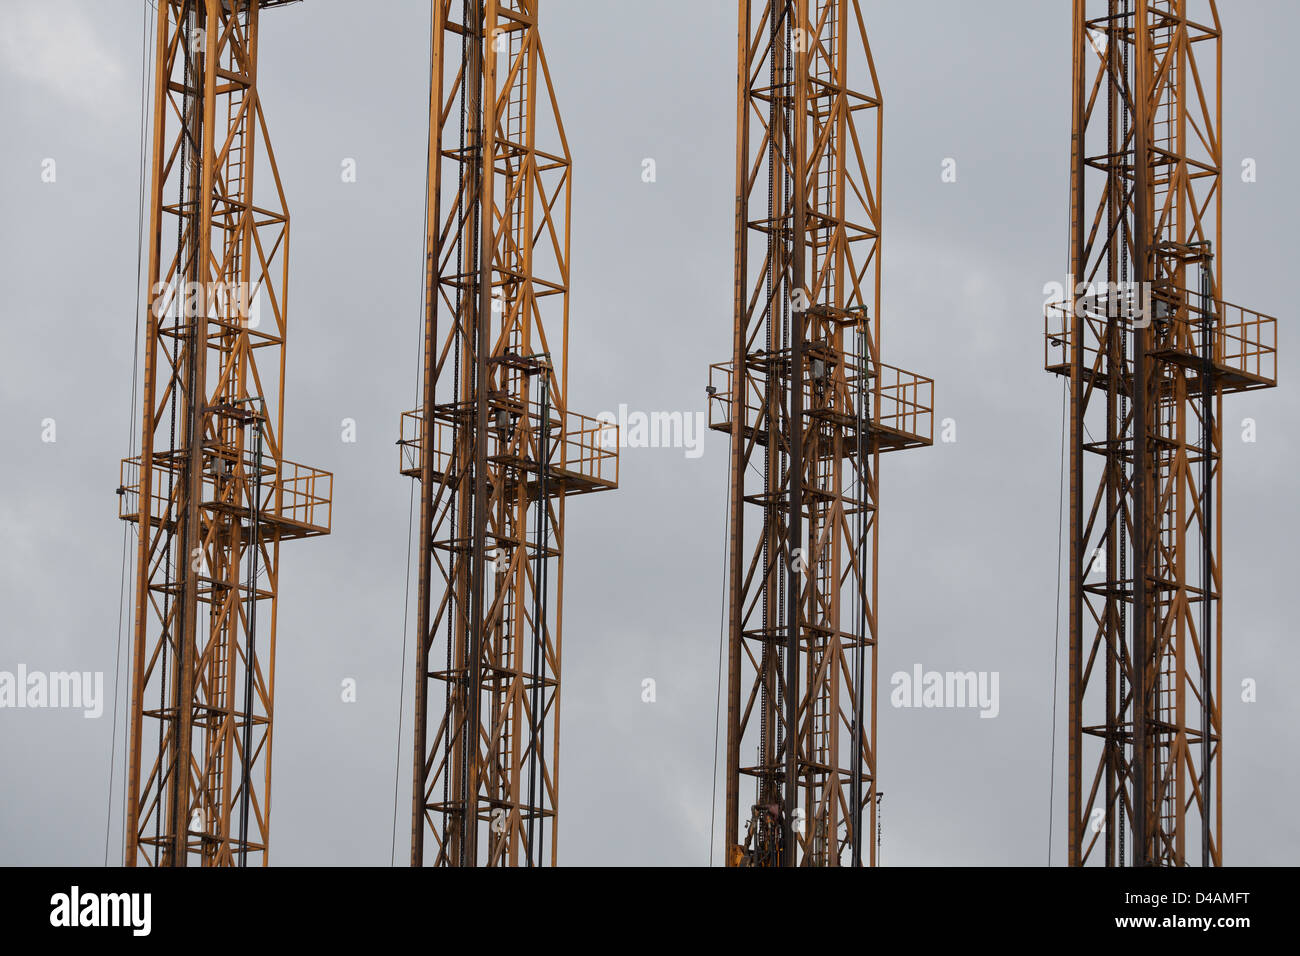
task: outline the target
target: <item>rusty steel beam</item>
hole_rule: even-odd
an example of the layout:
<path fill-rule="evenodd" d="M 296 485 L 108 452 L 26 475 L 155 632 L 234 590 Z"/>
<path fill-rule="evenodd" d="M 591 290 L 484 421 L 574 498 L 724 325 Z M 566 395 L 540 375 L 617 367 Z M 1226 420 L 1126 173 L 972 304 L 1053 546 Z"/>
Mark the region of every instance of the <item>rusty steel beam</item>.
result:
<path fill-rule="evenodd" d="M 570 154 L 538 28 L 538 0 L 433 0 L 433 56 L 429 127 L 424 359 L 421 407 L 402 416 L 401 471 L 420 482 L 417 659 L 411 857 L 414 866 L 541 866 L 557 862 L 559 718 L 565 508 L 567 497 L 618 487 L 618 427 L 568 409 L 568 342 Z"/>
<path fill-rule="evenodd" d="M 739 0 L 738 48 L 736 261 L 733 359 L 710 369 L 710 426 L 731 439 L 725 858 L 728 866 L 874 865 L 877 788 L 875 738 L 878 466 L 881 453 L 932 444 L 933 382 L 880 362 L 880 239 L 881 97 L 858 0 Z M 742 780 L 750 781 L 752 799 L 742 804 Z"/>
<path fill-rule="evenodd" d="M 280 542 L 330 532 L 332 475 L 285 459 L 282 449 L 289 217 L 257 87 L 259 5 L 241 0 L 161 0 L 157 5 L 148 270 L 150 297 L 146 322 L 141 455 L 122 462 L 119 514 L 138 529 L 129 732 L 125 865 L 266 865 L 269 838 L 272 725 Z"/>
<path fill-rule="evenodd" d="M 1067 848 L 1069 865 L 1219 865 L 1223 862 L 1221 785 L 1222 533 L 1222 396 L 1276 385 L 1276 320 L 1221 299 L 1222 193 L 1221 24 L 1215 0 L 1073 0 L 1073 109 L 1070 264 L 1067 298 L 1045 308 L 1045 368 L 1068 380 L 1070 416 L 1069 675 Z"/>

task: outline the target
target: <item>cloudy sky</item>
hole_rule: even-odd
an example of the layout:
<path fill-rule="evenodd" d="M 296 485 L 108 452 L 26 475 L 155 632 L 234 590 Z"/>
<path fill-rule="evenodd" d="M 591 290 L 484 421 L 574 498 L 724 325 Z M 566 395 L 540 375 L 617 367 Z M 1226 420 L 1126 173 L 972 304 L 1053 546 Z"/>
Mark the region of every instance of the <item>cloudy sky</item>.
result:
<path fill-rule="evenodd" d="M 1047 861 L 1061 384 L 1041 370 L 1041 289 L 1066 271 L 1070 56 L 1067 1 L 863 0 L 885 99 L 883 324 L 886 360 L 936 378 L 937 417 L 956 420 L 957 441 L 886 459 L 881 475 L 880 674 L 924 668 L 1000 672 L 1000 715 L 987 721 L 966 710 L 879 709 L 884 864 L 1041 864 Z M 413 404 L 418 352 L 429 4 L 423 0 L 311 0 L 264 17 L 259 83 L 293 218 L 286 454 L 335 471 L 333 536 L 284 548 L 277 671 L 272 861 L 281 864 L 387 864 L 391 853 L 395 773 L 404 818 L 409 792 L 409 711 L 397 742 L 404 607 L 409 481 L 397 474 L 397 416 Z M 0 669 L 104 671 L 110 706 L 98 721 L 69 710 L 0 710 L 0 863 L 99 863 L 105 854 L 123 536 L 114 492 L 130 426 L 143 0 L 0 0 L 0 185 L 4 310 L 0 347 L 0 539 Z M 736 19 L 729 0 L 548 0 L 542 30 L 574 157 L 571 407 L 702 411 L 708 364 L 730 357 Z M 708 864 L 727 439 L 711 432 L 698 459 L 672 448 L 625 450 L 620 492 L 580 499 L 568 510 L 560 859 L 562 864 Z M 1299 786 L 1300 696 L 1287 689 L 1300 670 L 1292 613 L 1300 400 L 1295 374 L 1292 218 L 1300 204 L 1293 83 L 1281 75 L 1300 10 L 1285 0 L 1234 0 L 1224 6 L 1225 298 L 1281 317 L 1280 389 L 1228 400 L 1226 433 L 1224 850 L 1229 864 L 1294 864 L 1300 834 L 1289 796 Z M 1059 738 L 1053 862 L 1062 862 L 1064 732 Z M 108 858 L 120 860 L 120 755 Z M 1258 441 L 1238 442 L 1236 421 L 1255 418 Z M 1254 704 L 1232 692 L 1247 678 L 1259 682 Z M 357 420 L 358 442 L 340 441 L 341 419 Z M 1245 157 L 1257 161 L 1257 182 L 1235 175 Z M 357 703 L 340 701 L 343 679 L 357 679 Z M 657 702 L 641 702 L 643 678 L 657 680 Z M 343 159 L 356 159 L 357 182 L 340 181 Z M 657 182 L 641 181 L 642 159 L 656 160 Z M 940 181 L 944 159 L 956 159 L 957 182 Z M 57 421 L 57 442 L 40 440 L 47 418 Z M 56 182 L 42 182 L 43 160 L 56 160 Z"/>

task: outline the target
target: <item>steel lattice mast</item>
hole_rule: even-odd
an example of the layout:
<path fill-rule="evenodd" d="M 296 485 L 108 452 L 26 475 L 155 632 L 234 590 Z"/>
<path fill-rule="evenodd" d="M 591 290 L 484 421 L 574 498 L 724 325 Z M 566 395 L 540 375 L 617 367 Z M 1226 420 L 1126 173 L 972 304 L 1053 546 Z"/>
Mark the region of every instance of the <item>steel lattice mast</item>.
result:
<path fill-rule="evenodd" d="M 282 437 L 289 219 L 256 82 L 259 12 L 277 2 L 229 0 L 160 0 L 158 10 L 152 145 L 148 274 L 151 299 L 145 336 L 141 456 L 123 461 L 119 514 L 138 528 L 129 748 L 125 863 L 129 865 L 265 865 L 267 856 L 279 553 L 281 541 L 329 533 L 332 476 L 283 458 Z"/>
<path fill-rule="evenodd" d="M 878 464 L 881 453 L 931 443 L 933 383 L 880 362 L 880 239 L 881 98 L 864 24 L 857 0 L 740 0 L 734 360 L 711 369 L 711 427 L 731 435 L 727 789 L 724 846 L 728 865 L 874 865 L 877 789 L 875 736 Z M 750 780 L 754 798 L 741 803 L 742 779 Z"/>
<path fill-rule="evenodd" d="M 1214 0 L 1075 0 L 1073 15 L 1074 85 L 1069 300 L 1047 308 L 1045 367 L 1069 380 L 1070 431 L 1068 862 L 1143 865 L 1221 864 L 1222 511 L 1222 402 L 1223 394 L 1273 386 L 1276 380 L 1276 321 L 1222 301 L 1221 23 Z"/>
<path fill-rule="evenodd" d="M 617 486 L 617 430 L 568 408 L 568 338 L 570 155 L 538 30 L 538 0 L 433 0 L 433 61 L 431 82 L 423 391 L 421 408 L 402 416 L 402 470 L 420 481 L 417 675 L 411 860 L 413 865 L 555 865 L 565 498 Z"/>

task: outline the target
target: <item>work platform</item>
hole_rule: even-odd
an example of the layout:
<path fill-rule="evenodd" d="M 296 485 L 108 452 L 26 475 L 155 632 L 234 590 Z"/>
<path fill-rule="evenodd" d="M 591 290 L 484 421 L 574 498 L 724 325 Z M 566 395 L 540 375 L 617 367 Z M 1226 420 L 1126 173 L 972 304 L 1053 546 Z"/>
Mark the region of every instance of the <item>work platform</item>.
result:
<path fill-rule="evenodd" d="M 275 531 L 281 541 L 329 534 L 332 516 L 332 473 L 294 462 L 277 462 L 263 455 L 260 468 L 260 497 L 263 503 L 256 517 L 264 529 Z M 221 455 L 206 455 L 199 509 L 208 514 L 220 514 L 239 520 L 247 527 L 252 513 L 245 495 L 233 494 L 238 483 L 231 478 L 235 462 Z M 152 527 L 172 530 L 177 522 L 171 503 L 183 492 L 184 452 L 166 451 L 154 454 L 150 471 L 149 513 Z M 141 485 L 141 457 L 122 459 L 120 470 L 119 518 L 129 521 L 139 521 Z M 256 483 L 257 462 L 252 451 L 244 453 L 243 470 L 247 482 Z"/>
<path fill-rule="evenodd" d="M 1154 340 L 1149 356 L 1195 373 L 1188 381 L 1189 388 L 1199 390 L 1207 323 L 1211 332 L 1211 359 L 1216 387 L 1227 394 L 1273 387 L 1277 384 L 1277 319 L 1218 299 L 1209 311 L 1189 303 L 1192 296 L 1184 292 L 1181 302 L 1156 298 L 1150 326 Z M 1072 304 L 1068 301 L 1048 304 L 1044 313 L 1044 366 L 1046 371 L 1069 377 L 1073 358 L 1069 333 Z M 1083 371 L 1084 380 L 1105 388 L 1102 356 L 1108 324 L 1120 322 L 1128 329 L 1132 327 L 1131 316 L 1123 315 L 1112 318 L 1094 311 L 1084 311 Z"/>
<path fill-rule="evenodd" d="M 538 460 L 547 460 L 547 486 L 552 494 L 569 496 L 616 489 L 619 477 L 619 435 L 617 423 L 572 412 L 548 411 L 545 429 L 550 447 L 543 457 L 534 450 L 522 449 L 513 432 L 524 409 L 521 402 L 500 402 L 489 408 L 487 461 L 504 466 L 508 484 L 516 476 L 524 476 L 530 495 L 538 474 Z M 466 401 L 435 406 L 430 446 L 434 482 L 449 483 L 459 474 L 454 451 L 458 429 L 472 434 L 474 405 Z M 399 441 L 401 474 L 419 479 L 425 450 L 423 413 L 419 409 L 403 413 Z M 541 404 L 535 400 L 527 403 L 532 435 L 543 431 Z"/>
<path fill-rule="evenodd" d="M 859 419 L 859 395 L 866 401 L 861 413 L 871 451 L 887 452 L 933 445 L 933 380 L 880 362 L 862 372 L 865 364 L 855 355 L 840 356 L 827 347 L 810 344 L 805 346 L 804 417 L 808 426 L 821 422 L 843 429 L 845 437 L 855 434 Z M 756 424 L 764 421 L 764 383 L 774 375 L 782 392 L 788 389 L 790 361 L 788 351 L 751 355 L 748 367 L 744 437 L 765 446 L 769 430 Z M 732 426 L 733 362 L 710 365 L 709 400 L 709 426 L 712 430 L 730 433 Z M 855 453 L 853 440 L 845 440 L 841 446 L 846 457 Z"/>

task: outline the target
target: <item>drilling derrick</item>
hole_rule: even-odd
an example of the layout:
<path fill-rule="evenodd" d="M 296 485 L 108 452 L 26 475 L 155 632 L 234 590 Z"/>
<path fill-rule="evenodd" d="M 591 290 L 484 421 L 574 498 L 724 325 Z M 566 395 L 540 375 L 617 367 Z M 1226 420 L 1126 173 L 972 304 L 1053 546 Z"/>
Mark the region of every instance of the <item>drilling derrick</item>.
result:
<path fill-rule="evenodd" d="M 1069 865 L 1220 865 L 1222 861 L 1222 672 L 1222 396 L 1276 385 L 1276 320 L 1222 300 L 1221 23 L 1214 0 L 1075 0 L 1073 11 L 1074 84 L 1069 288 L 1066 300 L 1046 307 L 1045 366 L 1069 382 L 1069 739 L 1067 839 Z"/>
<path fill-rule="evenodd" d="M 256 85 L 259 12 L 280 3 L 233 0 L 162 0 L 157 4 L 148 273 L 151 302 L 145 324 L 141 455 L 122 461 L 119 514 L 138 531 L 126 815 L 126 866 L 263 866 L 267 862 L 279 554 L 281 541 L 329 533 L 332 475 L 283 458 L 282 440 L 289 219 Z"/>
<path fill-rule="evenodd" d="M 878 466 L 881 453 L 932 443 L 933 382 L 880 362 L 880 237 L 881 97 L 858 0 L 740 0 L 734 360 L 710 368 L 710 427 L 730 434 L 728 726 L 725 847 L 728 866 L 874 865 L 877 791 L 875 732 Z"/>
<path fill-rule="evenodd" d="M 422 405 L 402 418 L 401 472 L 420 480 L 417 662 L 411 865 L 555 866 L 565 499 L 618 486 L 618 428 L 568 410 L 568 336 L 570 156 L 538 30 L 538 0 L 433 0 L 433 61 L 431 82 Z"/>

